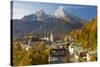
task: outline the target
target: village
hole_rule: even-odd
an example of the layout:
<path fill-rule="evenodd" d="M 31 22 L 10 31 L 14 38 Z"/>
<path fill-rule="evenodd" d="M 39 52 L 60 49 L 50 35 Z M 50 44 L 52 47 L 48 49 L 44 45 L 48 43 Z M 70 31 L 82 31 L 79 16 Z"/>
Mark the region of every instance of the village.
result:
<path fill-rule="evenodd" d="M 52 48 L 50 51 L 50 56 L 48 58 L 48 63 L 53 63 L 51 64 L 60 63 L 68 63 L 83 62 L 87 62 L 91 61 L 91 55 L 93 55 L 93 53 L 91 54 L 85 49 L 81 46 L 79 44 L 75 43 L 73 38 L 71 36 L 69 37 L 68 38 L 66 41 L 58 40 L 54 40 L 54 36 L 52 32 L 49 36 L 49 37 L 35 38 L 31 36 L 30 35 L 30 39 L 26 42 L 24 41 L 21 45 L 22 49 L 28 51 L 31 47 L 32 45 L 30 44 L 37 42 L 38 41 L 42 41 L 46 42 L 46 46 L 45 44 L 46 48 Z"/>

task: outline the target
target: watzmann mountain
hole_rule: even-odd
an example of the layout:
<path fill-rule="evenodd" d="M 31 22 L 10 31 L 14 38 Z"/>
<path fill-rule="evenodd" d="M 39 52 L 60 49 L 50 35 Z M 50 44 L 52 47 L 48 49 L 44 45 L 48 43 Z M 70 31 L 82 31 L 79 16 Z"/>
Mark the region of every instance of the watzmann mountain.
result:
<path fill-rule="evenodd" d="M 59 7 L 59 8 L 55 10 L 53 14 L 47 14 L 47 12 L 45 12 L 45 11 L 41 9 L 42 10 L 38 10 L 33 14 L 25 16 L 20 19 L 13 19 L 11 20 L 13 25 L 13 35 L 14 37 L 18 37 L 22 36 L 27 33 L 33 32 L 38 33 L 51 33 L 51 32 L 55 34 L 59 34 L 57 35 L 64 33 L 62 34 L 67 34 L 69 32 L 73 29 L 77 29 L 82 28 L 83 25 L 86 21 L 70 13 L 63 8 L 61 7 Z"/>

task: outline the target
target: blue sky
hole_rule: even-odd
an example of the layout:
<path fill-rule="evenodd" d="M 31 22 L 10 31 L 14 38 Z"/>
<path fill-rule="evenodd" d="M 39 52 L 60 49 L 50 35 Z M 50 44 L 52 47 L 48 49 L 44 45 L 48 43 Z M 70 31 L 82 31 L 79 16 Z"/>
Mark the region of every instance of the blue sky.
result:
<path fill-rule="evenodd" d="M 26 15 L 27 15 L 35 13 L 36 10 L 43 9 L 46 13 L 53 14 L 56 9 L 61 6 L 67 11 L 68 11 L 74 15 L 78 16 L 79 17 L 87 20 L 91 20 L 93 18 L 97 16 L 97 7 L 95 6 L 88 6 L 84 5 L 86 6 L 81 5 L 77 5 L 63 4 L 48 3 L 31 2 L 23 1 L 13 1 L 13 19 L 19 19 Z"/>

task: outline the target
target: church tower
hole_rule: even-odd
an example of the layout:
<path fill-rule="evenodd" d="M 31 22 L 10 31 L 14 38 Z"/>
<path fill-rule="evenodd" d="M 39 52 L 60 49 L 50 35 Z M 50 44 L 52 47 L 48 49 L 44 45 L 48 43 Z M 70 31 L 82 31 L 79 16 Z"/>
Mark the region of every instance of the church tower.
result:
<path fill-rule="evenodd" d="M 50 41 L 53 42 L 54 42 L 54 37 L 52 32 L 50 36 Z"/>

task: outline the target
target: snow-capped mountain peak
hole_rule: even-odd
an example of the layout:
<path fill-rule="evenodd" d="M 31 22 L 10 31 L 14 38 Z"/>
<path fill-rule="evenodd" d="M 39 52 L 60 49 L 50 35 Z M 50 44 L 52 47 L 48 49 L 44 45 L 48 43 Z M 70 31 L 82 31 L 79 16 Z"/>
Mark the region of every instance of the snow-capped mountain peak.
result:
<path fill-rule="evenodd" d="M 64 10 L 62 6 L 59 7 L 59 8 L 55 10 L 54 16 L 57 18 L 65 17 L 66 16 Z"/>
<path fill-rule="evenodd" d="M 38 21 L 42 21 L 44 18 L 45 14 L 44 10 L 40 9 L 41 10 L 37 10 L 36 13 L 37 19 Z"/>

